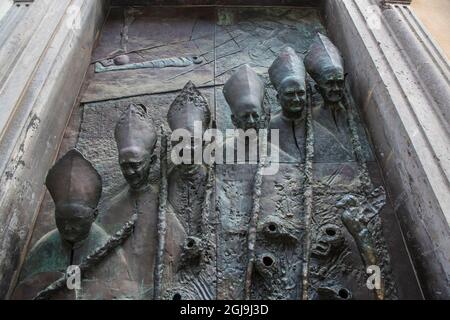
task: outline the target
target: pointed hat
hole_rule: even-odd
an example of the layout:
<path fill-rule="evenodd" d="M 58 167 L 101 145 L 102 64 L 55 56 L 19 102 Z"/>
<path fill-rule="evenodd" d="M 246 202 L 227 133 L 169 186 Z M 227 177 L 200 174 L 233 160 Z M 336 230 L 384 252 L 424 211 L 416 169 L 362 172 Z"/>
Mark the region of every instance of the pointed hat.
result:
<path fill-rule="evenodd" d="M 115 138 L 119 151 L 131 147 L 137 146 L 149 151 L 152 152 L 157 142 L 157 133 L 151 120 L 148 116 L 146 107 L 141 104 L 130 104 L 126 110 L 122 114 L 115 128 Z"/>
<path fill-rule="evenodd" d="M 211 114 L 207 100 L 199 91 L 190 80 L 184 87 L 172 103 L 169 109 L 167 116 L 168 122 L 171 129 L 173 131 L 177 129 L 185 129 L 192 133 L 194 132 L 194 122 L 201 122 L 203 130 L 204 131 L 210 126 Z"/>
<path fill-rule="evenodd" d="M 74 203 L 81 204 L 91 208 L 96 208 L 100 199 L 102 190 L 102 180 L 100 175 L 90 162 L 76 149 L 72 149 L 56 162 L 54 166 L 48 172 L 45 183 L 52 197 L 56 206 Z"/>
<path fill-rule="evenodd" d="M 304 60 L 306 69 L 313 79 L 318 83 L 325 79 L 328 74 L 344 74 L 343 60 L 339 51 L 335 45 L 324 35 L 319 32 L 316 36 L 307 53 Z"/>
<path fill-rule="evenodd" d="M 250 104 L 260 109 L 262 106 L 264 95 L 264 85 L 261 79 L 249 65 L 246 64 L 241 67 L 228 79 L 223 88 L 223 93 L 232 113 L 236 113 L 241 107 Z"/>
<path fill-rule="evenodd" d="M 278 90 L 283 81 L 288 78 L 293 78 L 300 82 L 305 88 L 305 70 L 303 62 L 298 56 L 294 50 L 290 47 L 286 47 L 285 49 L 281 51 L 277 58 L 274 61 L 269 69 L 269 76 L 272 83 L 276 90 Z"/>

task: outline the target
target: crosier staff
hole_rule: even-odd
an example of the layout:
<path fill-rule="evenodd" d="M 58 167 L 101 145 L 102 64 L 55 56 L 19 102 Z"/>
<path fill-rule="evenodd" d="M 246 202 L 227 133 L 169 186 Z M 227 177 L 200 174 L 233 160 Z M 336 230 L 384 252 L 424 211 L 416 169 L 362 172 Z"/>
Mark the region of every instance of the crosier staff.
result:
<path fill-rule="evenodd" d="M 156 266 L 154 272 L 154 300 L 161 300 L 161 286 L 164 269 L 164 259 L 165 239 L 167 227 L 166 216 L 166 208 L 168 188 L 167 175 L 167 152 L 168 148 L 167 143 L 167 136 L 163 126 L 161 126 L 161 139 L 160 162 L 160 184 L 159 203 L 158 224 L 157 228 L 158 232 L 158 247 L 156 259 Z"/>
<path fill-rule="evenodd" d="M 313 204 L 313 170 L 314 148 L 314 135 L 312 117 L 311 87 L 308 84 L 307 89 L 306 118 L 306 123 L 305 164 L 304 173 L 305 177 L 304 184 L 305 185 L 304 192 L 304 206 L 305 214 L 306 246 L 304 253 L 304 261 L 302 278 L 303 280 L 303 290 L 300 298 L 304 300 L 308 300 L 308 280 L 309 258 L 309 253 L 311 249 L 311 224 Z"/>
<path fill-rule="evenodd" d="M 79 266 L 81 274 L 83 274 L 91 269 L 100 262 L 118 247 L 124 243 L 127 238 L 132 234 L 133 230 L 138 218 L 137 207 L 135 207 L 135 211 L 133 214 L 131 219 L 127 222 L 124 225 L 114 236 L 110 237 L 106 243 L 101 247 L 97 249 L 91 254 L 84 259 Z M 67 275 L 64 275 L 41 291 L 32 299 L 35 300 L 45 300 L 49 299 L 52 295 L 60 290 L 66 286 Z"/>
<path fill-rule="evenodd" d="M 351 133 L 352 147 L 358 163 L 359 171 L 359 178 L 361 182 L 363 191 L 367 199 L 365 204 L 368 205 L 369 210 L 375 216 L 381 209 L 385 202 L 385 194 L 383 188 L 378 188 L 372 191 L 373 187 L 370 177 L 359 136 L 356 123 L 354 116 L 354 111 L 348 95 L 345 90 L 343 99 L 339 103 L 347 112 L 348 125 Z M 379 265 L 379 263 L 376 251 L 376 247 L 369 230 L 367 227 L 368 220 L 361 211 L 361 204 L 354 204 L 348 199 L 344 199 L 340 201 L 342 207 L 347 207 L 347 210 L 344 210 L 341 217 L 342 221 L 354 238 L 366 268 L 373 265 Z M 379 206 L 371 205 L 369 200 L 374 197 L 373 194 L 377 194 L 380 190 L 384 199 Z M 379 300 L 384 300 L 385 296 L 384 284 L 381 280 L 381 287 L 375 291 L 375 297 Z"/>
<path fill-rule="evenodd" d="M 251 281 L 256 258 L 255 255 L 255 248 L 257 232 L 257 225 L 259 217 L 261 204 L 260 206 L 262 183 L 262 179 L 264 167 L 266 166 L 267 134 L 267 129 L 262 129 L 262 135 L 260 136 L 262 145 L 260 156 L 256 173 L 255 173 L 252 196 L 253 203 L 251 216 L 249 225 L 247 242 L 248 258 L 246 272 L 245 276 L 244 299 L 250 300 L 251 294 Z"/>

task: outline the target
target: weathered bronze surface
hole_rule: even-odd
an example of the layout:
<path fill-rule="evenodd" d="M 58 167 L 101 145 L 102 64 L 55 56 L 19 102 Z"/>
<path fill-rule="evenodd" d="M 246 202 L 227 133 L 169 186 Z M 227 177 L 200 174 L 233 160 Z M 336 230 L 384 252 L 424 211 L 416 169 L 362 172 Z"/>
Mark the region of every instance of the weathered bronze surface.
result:
<path fill-rule="evenodd" d="M 274 61 L 269 69 L 269 76 L 272 84 L 277 91 L 277 98 L 281 107 L 281 112 L 271 117 L 269 128 L 279 130 L 280 138 L 280 148 L 284 151 L 291 155 L 295 162 L 304 160 L 305 143 L 306 87 L 306 72 L 303 64 L 292 47 L 286 47 Z"/>
<path fill-rule="evenodd" d="M 98 213 L 97 207 L 102 191 L 102 180 L 98 173 L 88 160 L 77 150 L 71 150 L 56 163 L 47 175 L 46 184 L 55 203 L 55 217 L 57 230 L 52 230 L 40 239 L 31 250 L 25 262 L 18 287 L 13 298 L 18 299 L 44 298 L 69 299 L 111 299 L 118 293 L 114 292 L 121 287 L 119 297 L 128 298 L 131 292 L 128 265 L 121 249 L 116 247 L 130 235 L 132 225 L 110 242 L 110 237 L 101 226 L 94 223 Z M 66 286 L 65 276 L 66 270 L 70 265 L 79 265 L 84 274 L 81 288 L 71 292 Z M 96 269 L 91 270 L 94 265 Z"/>
<path fill-rule="evenodd" d="M 231 119 L 235 127 L 243 130 L 254 129 L 258 129 L 262 126 L 263 110 L 262 104 L 264 96 L 264 84 L 254 70 L 249 65 L 245 64 L 236 71 L 225 84 L 223 88 L 223 93 L 231 111 Z"/>
<path fill-rule="evenodd" d="M 165 291 L 162 297 L 166 299 L 185 299 L 208 300 L 216 298 L 216 272 L 215 263 L 216 257 L 215 253 L 216 249 L 213 207 L 212 203 L 213 173 L 211 167 L 201 164 L 179 164 L 172 167 L 168 174 L 168 197 L 167 210 L 178 218 L 183 226 L 187 236 L 182 246 L 181 260 L 178 268 L 173 270 L 174 273 L 164 286 Z M 170 106 L 167 116 L 169 125 L 171 130 L 183 129 L 189 132 L 191 139 L 187 140 L 194 142 L 194 125 L 196 121 L 202 124 L 203 132 L 210 127 L 211 114 L 207 100 L 197 89 L 192 82 L 188 82 Z M 197 148 L 203 145 L 200 143 L 191 145 Z M 172 141 L 176 147 L 178 141 Z"/>
<path fill-rule="evenodd" d="M 150 171 L 153 166 L 157 157 L 154 151 L 158 136 L 144 105 L 130 104 L 122 114 L 115 127 L 115 137 L 118 154 L 118 161 L 123 175 L 127 183 L 115 194 L 103 201 L 101 213 L 99 220 L 102 226 L 111 234 L 115 233 L 130 217 L 130 213 L 137 212 L 138 220 L 131 238 L 123 246 L 125 256 L 130 262 L 131 275 L 138 289 L 134 293 L 136 299 L 153 298 L 153 273 L 158 241 L 157 227 L 158 207 L 158 198 L 159 184 L 148 180 Z"/>
<path fill-rule="evenodd" d="M 114 65 L 104 65 L 105 63 L 101 62 L 97 62 L 95 65 L 95 72 L 97 73 L 113 71 L 126 70 L 131 70 L 149 68 L 155 68 L 178 67 L 185 67 L 189 66 L 193 64 L 199 64 L 202 62 L 201 59 L 196 56 L 192 57 L 176 57 L 161 59 L 159 59 L 142 62 L 127 64 L 117 58 L 113 60 Z M 119 57 L 127 57 L 125 54 Z M 108 59 L 106 63 L 110 62 L 108 61 Z"/>
<path fill-rule="evenodd" d="M 153 154 L 157 139 L 156 131 L 147 116 L 147 110 L 145 106 L 131 104 L 122 116 L 115 128 L 115 137 L 118 149 L 119 157 L 119 163 L 122 172 L 129 185 L 136 190 L 147 187 L 148 185 L 148 176 L 150 168 L 156 156 Z"/>
<path fill-rule="evenodd" d="M 83 93 L 79 122 L 72 120 L 77 139 L 67 139 L 65 148 L 72 143 L 92 164 L 103 179 L 103 197 L 90 203 L 90 208 L 98 207 L 99 216 L 90 233 L 83 233 L 86 248 L 71 261 L 69 253 L 59 241 L 50 256 L 31 251 L 16 291 L 16 298 L 33 298 L 25 294 L 22 286 L 35 286 L 34 295 L 61 277 L 68 264 L 80 262 L 110 240 L 116 232 L 125 230 L 117 254 L 107 256 L 89 272 L 86 293 L 71 292 L 62 287 L 52 298 L 159 299 L 388 299 L 415 297 L 416 290 L 399 286 L 407 278 L 412 284 L 415 280 L 370 144 L 356 106 L 345 86 L 344 63 L 335 45 L 326 37 L 318 9 L 307 8 L 183 7 L 113 8 L 93 58 L 88 83 Z M 279 171 L 273 175 L 262 175 L 267 159 L 260 156 L 255 164 L 172 164 L 169 153 L 177 146 L 177 141 L 170 141 L 169 130 L 184 129 L 194 137 L 194 121 L 202 123 L 203 129 L 280 129 Z M 52 222 L 53 205 L 48 197 L 38 218 L 32 241 L 36 249 L 50 237 L 61 239 Z M 380 290 L 367 288 L 367 266 L 380 266 L 382 278 Z M 122 288 L 117 295 L 110 294 L 115 288 L 102 285 L 101 268 L 106 268 Z M 202 60 L 199 64 L 176 65 L 173 58 L 195 57 Z M 52 192 L 57 214 L 61 207 Z M 36 280 L 29 277 L 39 272 L 43 274 Z M 84 180 L 90 189 L 97 185 Z M 89 293 L 98 287 L 96 296 Z"/>
<path fill-rule="evenodd" d="M 335 103 L 339 101 L 343 98 L 344 84 L 344 77 L 343 60 L 338 50 L 330 40 L 325 36 L 319 33 L 318 33 L 314 41 L 305 57 L 305 64 L 308 72 L 317 84 L 318 89 L 326 101 L 329 102 Z"/>

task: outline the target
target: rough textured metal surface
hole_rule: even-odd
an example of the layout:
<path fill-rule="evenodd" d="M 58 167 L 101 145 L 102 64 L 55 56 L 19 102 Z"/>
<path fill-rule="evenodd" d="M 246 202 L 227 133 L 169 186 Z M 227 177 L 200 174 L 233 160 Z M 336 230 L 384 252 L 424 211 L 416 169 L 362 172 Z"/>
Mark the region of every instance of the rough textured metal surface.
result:
<path fill-rule="evenodd" d="M 255 257 L 251 283 L 250 298 L 273 299 L 348 299 L 375 298 L 374 293 L 365 287 L 366 274 L 364 261 L 353 236 L 346 230 L 336 205 L 342 197 L 352 193 L 362 204 L 367 196 L 361 187 L 360 167 L 353 157 L 332 161 L 313 162 L 312 200 L 311 224 L 307 230 L 305 218 L 305 168 L 302 161 L 281 164 L 278 174 L 262 178 L 260 211 L 256 227 Z M 209 217 L 202 216 L 202 221 L 208 221 L 207 228 L 187 237 L 185 244 L 180 247 L 183 253 L 179 269 L 174 270 L 173 285 L 164 293 L 163 298 L 242 299 L 245 295 L 245 278 L 248 262 L 248 228 L 252 213 L 256 165 L 218 165 L 213 169 L 214 185 L 211 191 L 211 167 L 189 183 L 189 177 L 169 174 L 169 199 L 176 211 L 186 204 L 199 210 L 189 197 L 178 196 L 183 188 L 193 188 L 193 194 L 203 194 L 209 188 L 212 199 L 208 206 L 213 209 Z M 270 85 L 266 71 L 279 52 L 288 44 L 303 56 L 317 31 L 325 32 L 318 11 L 310 9 L 262 8 L 217 8 L 217 26 L 213 26 L 211 48 L 206 57 L 215 59 L 209 74 L 200 81 L 194 77 L 193 82 L 198 86 L 215 86 L 199 90 L 208 98 L 218 129 L 233 128 L 229 108 L 222 94 L 222 84 L 242 63 L 248 63 L 264 78 L 266 87 L 265 108 L 273 114 L 279 111 L 275 90 Z M 127 97 L 133 87 L 150 80 L 135 73 L 125 80 L 123 87 L 98 88 L 98 95 L 93 100 L 100 99 L 105 92 L 108 100 L 84 104 L 77 146 L 94 165 L 103 177 L 106 197 L 114 195 L 125 186 L 117 161 L 117 153 L 113 137 L 113 128 L 120 114 L 129 103 L 142 103 L 147 107 L 156 125 L 167 125 L 165 115 L 176 94 L 172 92 L 181 89 L 187 81 L 160 87 L 168 91 L 114 100 L 109 100 L 113 91 Z M 366 226 L 373 238 L 386 283 L 385 290 L 387 299 L 397 297 L 395 281 L 390 278 L 390 262 L 387 254 L 405 256 L 398 230 L 385 225 L 392 209 L 387 206 Z M 347 117 L 344 113 L 335 128 L 346 127 L 341 133 L 344 147 L 354 153 L 353 134 L 357 133 L 363 147 L 364 161 L 368 160 L 364 174 L 370 177 L 375 186 L 381 185 L 380 174 L 373 159 L 363 126 L 355 115 L 358 128 L 350 130 Z M 116 22 L 113 14 L 94 59 L 104 58 L 105 54 L 125 44 L 118 36 L 123 24 Z M 203 268 L 192 268 L 192 261 L 198 259 L 204 233 L 211 235 Z M 173 11 L 158 9 L 151 13 L 156 20 L 142 18 L 140 28 L 145 27 L 145 21 L 159 25 L 169 11 L 168 18 L 174 19 Z M 35 234 L 40 234 L 49 227 L 50 219 L 39 217 Z M 157 184 L 159 177 L 159 159 L 150 173 L 150 181 Z M 314 121 L 314 106 L 321 108 L 321 98 L 314 91 L 312 116 Z M 394 258 L 396 267 L 392 271 L 398 277 L 402 270 L 399 266 L 404 259 Z M 142 35 L 129 43 L 128 51 L 142 42 Z M 106 83 L 95 75 L 88 86 Z M 316 136 L 317 151 L 321 148 L 320 132 Z M 43 217 L 51 214 L 47 207 L 40 213 Z M 384 239 L 387 230 L 395 233 L 389 234 L 387 246 Z M 131 23 L 127 28 L 130 35 L 135 31 Z M 311 239 L 311 246 L 305 246 L 306 238 Z M 403 296 L 408 297 L 408 290 L 402 290 Z M 205 289 L 205 281 L 213 286 Z M 169 67 L 162 72 L 172 72 Z M 309 258 L 310 264 L 303 264 Z M 171 178 L 178 182 L 170 183 Z"/>
<path fill-rule="evenodd" d="M 383 8 L 378 8 L 379 1 L 367 0 L 327 1 L 325 12 L 329 35 L 344 55 L 349 82 L 353 96 L 364 117 L 375 146 L 375 151 L 385 178 L 387 191 L 390 196 L 397 219 L 411 254 L 417 273 L 413 275 L 404 272 L 398 281 L 402 281 L 400 288 L 407 287 L 406 280 L 418 277 L 425 298 L 445 299 L 450 296 L 449 288 L 450 270 L 449 262 L 450 244 L 449 214 L 450 210 L 449 186 L 449 145 L 448 105 L 450 91 L 448 90 L 449 64 L 445 56 L 441 53 L 424 27 L 409 6 L 389 4 Z M 365 14 L 367 8 L 375 9 L 374 14 L 379 16 L 382 22 L 379 28 L 371 28 L 371 14 Z M 420 289 L 416 288 L 417 296 L 421 295 Z"/>
<path fill-rule="evenodd" d="M 91 161 L 102 176 L 104 181 L 104 190 L 105 196 L 113 194 L 126 183 L 122 176 L 118 162 L 118 155 L 113 135 L 115 125 L 120 115 L 130 103 L 142 104 L 147 106 L 151 118 L 156 127 L 163 125 L 168 127 L 166 116 L 169 107 L 177 94 L 175 93 L 148 95 L 116 100 L 87 104 L 83 106 L 83 119 L 77 144 L 77 148 Z M 150 176 L 150 180 L 157 180 L 159 176 L 159 158 L 151 170 Z M 213 101 L 212 89 L 203 89 L 201 91 L 208 100 L 210 105 L 213 105 Z M 156 152 L 159 153 L 159 142 L 156 147 Z"/>
<path fill-rule="evenodd" d="M 117 61 L 115 65 L 106 66 L 101 62 L 95 62 L 95 72 L 97 73 L 113 71 L 128 70 L 133 70 L 149 68 L 185 67 L 190 66 L 194 64 L 199 64 L 203 61 L 195 56 L 190 58 L 188 57 L 173 57 L 169 58 L 159 59 L 127 64 L 117 63 Z M 118 61 L 118 58 L 113 60 Z"/>
<path fill-rule="evenodd" d="M 94 73 L 94 62 L 88 71 L 90 78 L 87 88 L 82 95 L 82 102 L 86 102 L 118 98 L 128 96 L 166 92 L 179 90 L 190 80 L 200 87 L 213 77 L 214 67 L 213 61 L 214 33 L 214 8 L 186 8 L 168 7 L 155 10 L 151 7 L 144 9 L 129 8 L 112 8 L 108 22 L 105 26 L 99 42 L 99 46 L 93 55 L 92 62 L 102 61 L 119 55 L 128 54 L 131 63 L 140 63 L 147 61 L 177 57 L 190 57 L 197 56 L 202 58 L 202 63 L 179 68 L 151 68 Z"/>
<path fill-rule="evenodd" d="M 121 229 L 102 246 L 96 249 L 86 257 L 80 264 L 80 269 L 82 273 L 88 272 L 89 271 L 106 258 L 109 254 L 115 250 L 126 241 L 133 231 L 138 215 L 135 213 L 130 221 L 126 223 L 122 229 Z M 50 298 L 59 291 L 61 291 L 66 285 L 67 279 L 65 275 L 60 278 L 46 287 L 46 288 L 38 293 L 32 300 L 46 300 Z"/>

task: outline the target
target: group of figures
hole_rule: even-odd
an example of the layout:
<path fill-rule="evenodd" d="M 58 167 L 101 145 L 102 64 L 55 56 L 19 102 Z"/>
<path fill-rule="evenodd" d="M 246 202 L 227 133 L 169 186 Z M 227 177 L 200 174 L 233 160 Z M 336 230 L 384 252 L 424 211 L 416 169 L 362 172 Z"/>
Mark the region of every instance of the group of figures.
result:
<path fill-rule="evenodd" d="M 13 297 L 17 299 L 342 299 L 380 299 L 396 297 L 396 288 L 390 276 L 389 260 L 382 234 L 379 213 L 385 202 L 383 187 L 372 188 L 353 108 L 345 91 L 343 61 L 338 50 L 325 35 L 318 34 L 303 60 L 292 48 L 286 47 L 275 60 L 269 70 L 270 81 L 276 90 L 281 112 L 268 118 L 267 108 L 264 104 L 265 88 L 260 76 L 248 65 L 241 66 L 226 82 L 222 91 L 231 111 L 232 122 L 237 129 L 279 129 L 279 145 L 268 142 L 272 153 L 276 148 L 279 155 L 280 170 L 274 175 L 263 175 L 262 170 L 272 159 L 259 158 L 256 166 L 230 166 L 251 173 L 251 194 L 244 195 L 252 208 L 244 219 L 243 230 L 231 230 L 223 220 L 236 218 L 216 213 L 217 202 L 228 203 L 230 207 L 223 206 L 232 216 L 236 193 L 219 174 L 233 169 L 207 164 L 172 164 L 168 156 L 171 142 L 165 129 L 155 127 L 146 106 L 132 103 L 119 119 L 114 132 L 121 170 L 128 187 L 100 202 L 103 180 L 91 163 L 76 149 L 69 151 L 47 172 L 46 185 L 55 204 L 56 229 L 43 236 L 28 253 Z M 203 131 L 211 127 L 212 115 L 207 100 L 190 81 L 171 104 L 166 119 L 171 130 L 184 129 L 194 136 L 194 122 L 201 122 Z M 323 179 L 313 170 L 316 163 L 354 163 L 356 170 L 342 170 Z M 375 288 L 368 288 L 366 268 L 374 266 L 381 269 L 381 280 Z M 77 266 L 81 272 L 81 285 L 73 289 L 68 287 L 68 266 Z M 151 169 L 157 165 L 159 155 L 160 179 L 149 179 Z M 224 191 L 220 196 L 216 194 L 221 187 Z"/>

